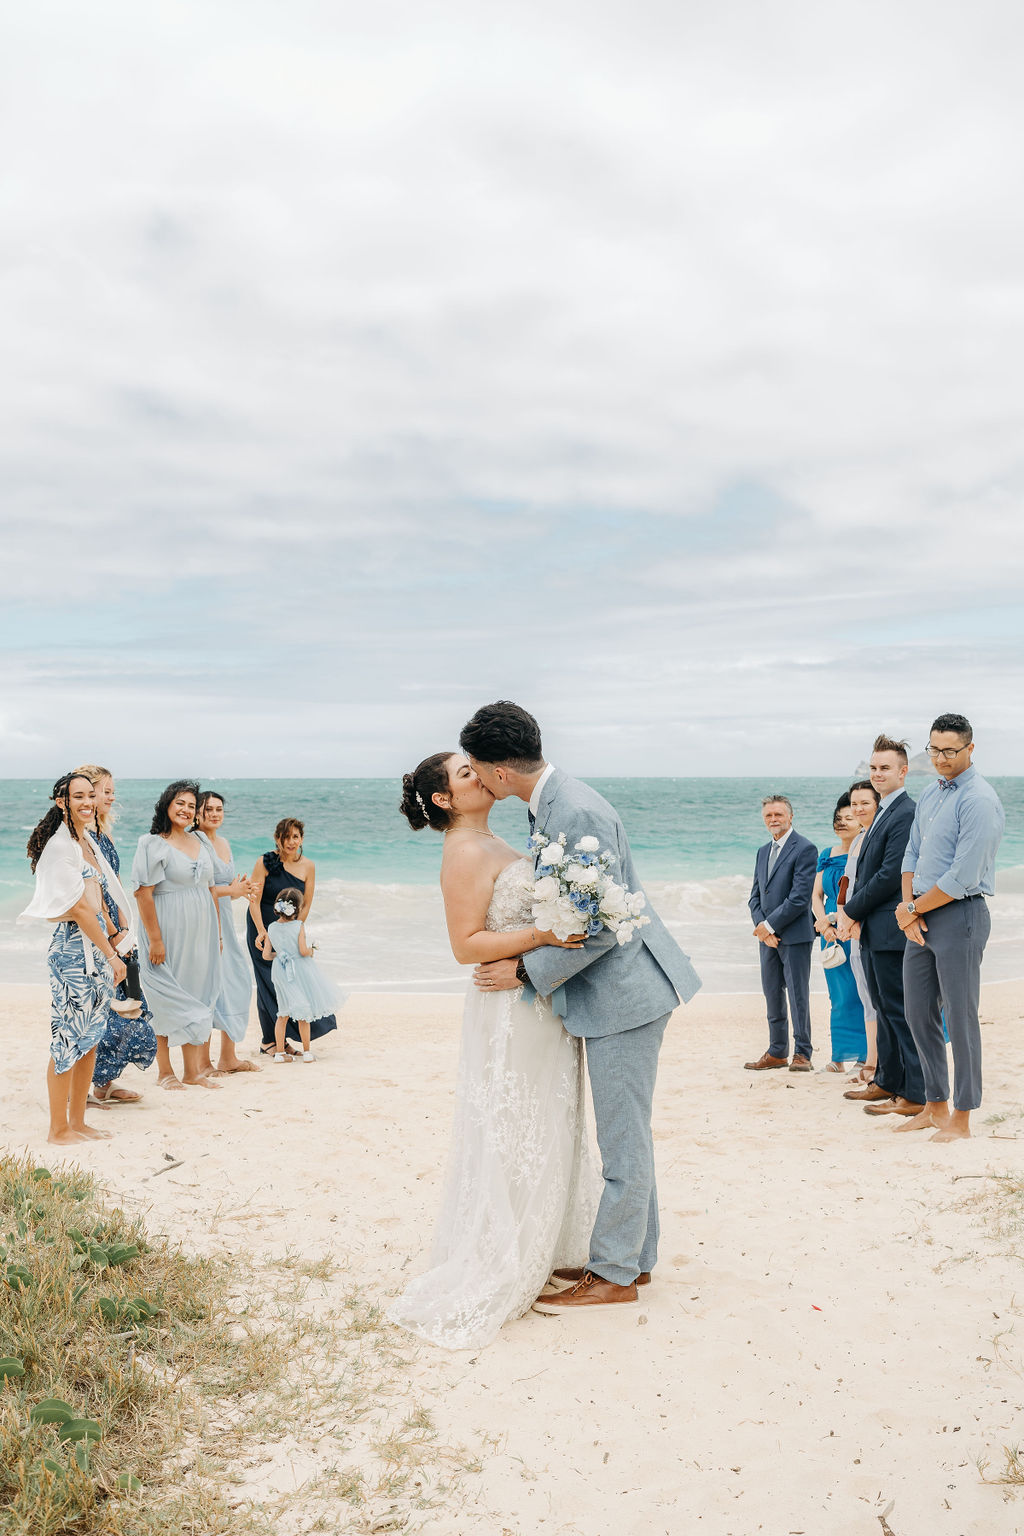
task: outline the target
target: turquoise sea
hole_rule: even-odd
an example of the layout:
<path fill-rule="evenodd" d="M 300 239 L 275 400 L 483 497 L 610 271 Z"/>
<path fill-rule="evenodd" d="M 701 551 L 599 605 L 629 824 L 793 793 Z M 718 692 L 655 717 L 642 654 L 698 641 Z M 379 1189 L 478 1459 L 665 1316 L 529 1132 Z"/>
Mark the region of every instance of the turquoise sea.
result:
<path fill-rule="evenodd" d="M 305 821 L 305 850 L 316 862 L 318 891 L 310 921 L 327 967 L 343 986 L 362 989 L 460 990 L 466 978 L 448 951 L 437 881 L 441 839 L 427 830 L 414 835 L 397 811 L 400 784 L 389 779 L 222 779 L 208 784 L 226 797 L 225 832 L 243 869 L 272 844 L 273 826 L 285 814 Z M 760 816 L 761 794 L 777 790 L 789 795 L 796 809 L 796 827 L 822 847 L 830 843 L 832 806 L 851 778 L 781 778 L 768 782 L 760 778 L 593 778 L 588 781 L 615 805 L 623 819 L 649 896 L 714 991 L 758 991 L 757 958 L 746 907 L 754 854 L 766 836 Z M 43 981 L 48 931 L 43 923 L 14 924 L 31 895 L 31 878 L 24 850 L 28 833 L 47 808 L 50 785 L 36 780 L 0 780 L 6 808 L 0 831 L 0 975 L 4 981 Z M 987 979 L 1024 977 L 1024 777 L 991 778 L 1007 810 L 1007 830 L 1000 852 L 993 934 L 986 960 Z M 128 868 L 138 836 L 146 831 L 162 781 L 119 779 L 116 842 Z M 519 800 L 496 803 L 490 824 L 515 847 L 525 845 L 526 808 Z M 912 776 L 907 787 L 915 796 L 928 780 Z M 824 987 L 822 972 L 815 967 L 816 986 Z"/>

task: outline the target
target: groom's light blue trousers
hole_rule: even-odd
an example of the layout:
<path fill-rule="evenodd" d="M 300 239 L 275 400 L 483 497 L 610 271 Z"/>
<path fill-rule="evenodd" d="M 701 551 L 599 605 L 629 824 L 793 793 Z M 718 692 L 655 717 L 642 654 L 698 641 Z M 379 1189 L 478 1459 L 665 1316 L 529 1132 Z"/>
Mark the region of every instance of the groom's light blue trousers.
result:
<path fill-rule="evenodd" d="M 604 1279 L 620 1285 L 630 1284 L 639 1273 L 652 1270 L 657 1260 L 659 1225 L 651 1116 L 660 1047 L 670 1014 L 638 1028 L 586 1040 L 586 1054 L 594 1108 L 597 1139 L 602 1161 L 604 1188 L 592 1235 L 588 1268 Z"/>

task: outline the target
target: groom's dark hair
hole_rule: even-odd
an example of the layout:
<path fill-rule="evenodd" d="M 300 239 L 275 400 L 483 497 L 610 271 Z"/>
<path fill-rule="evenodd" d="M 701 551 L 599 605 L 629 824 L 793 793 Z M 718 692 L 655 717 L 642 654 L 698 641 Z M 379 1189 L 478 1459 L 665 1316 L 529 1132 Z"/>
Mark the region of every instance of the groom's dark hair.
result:
<path fill-rule="evenodd" d="M 460 733 L 460 745 L 464 753 L 486 764 L 509 767 L 518 772 L 526 773 L 537 770 L 543 762 L 543 755 L 540 729 L 534 717 L 512 701 L 502 700 L 479 708 Z"/>

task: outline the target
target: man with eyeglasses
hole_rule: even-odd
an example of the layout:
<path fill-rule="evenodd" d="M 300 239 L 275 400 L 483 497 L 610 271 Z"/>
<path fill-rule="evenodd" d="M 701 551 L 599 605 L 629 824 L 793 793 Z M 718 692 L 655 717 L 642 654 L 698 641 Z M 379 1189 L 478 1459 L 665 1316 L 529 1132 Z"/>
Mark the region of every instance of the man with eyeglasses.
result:
<path fill-rule="evenodd" d="M 920 797 L 902 867 L 903 898 L 895 917 L 908 942 L 904 957 L 904 982 L 907 1017 L 923 1067 L 927 1102 L 919 1114 L 896 1127 L 899 1131 L 934 1127 L 933 1141 L 946 1142 L 968 1138 L 970 1111 L 981 1106 L 982 1086 L 979 1007 L 981 961 L 992 923 L 985 898 L 994 892 L 995 858 L 1005 825 L 1005 813 L 996 792 L 973 767 L 974 742 L 971 724 L 963 714 L 942 714 L 932 723 L 928 750 L 939 776 Z M 954 1108 L 949 1110 L 949 1072 L 942 1026 L 943 1006 L 953 1053 L 955 1081 Z"/>

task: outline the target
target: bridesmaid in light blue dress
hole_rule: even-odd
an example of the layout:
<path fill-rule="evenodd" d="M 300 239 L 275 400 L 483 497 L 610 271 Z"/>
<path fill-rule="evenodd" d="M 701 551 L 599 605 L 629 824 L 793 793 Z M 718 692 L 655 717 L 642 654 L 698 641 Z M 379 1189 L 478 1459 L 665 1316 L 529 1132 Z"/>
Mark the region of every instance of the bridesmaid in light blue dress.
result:
<path fill-rule="evenodd" d="M 198 798 L 196 832 L 207 847 L 213 863 L 215 883 L 213 890 L 220 912 L 222 987 L 215 1006 L 215 1023 L 221 1034 L 221 1045 L 216 1068 L 210 1063 L 208 1046 L 200 1053 L 203 1068 L 214 1075 L 226 1075 L 260 1070 L 256 1063 L 237 1057 L 236 1046 L 245 1038 L 253 989 L 252 971 L 237 934 L 232 915 L 232 901 L 250 894 L 250 882 L 246 876 L 237 874 L 230 846 L 221 833 L 224 817 L 224 799 L 219 792 L 203 789 Z"/>
<path fill-rule="evenodd" d="M 272 979 L 278 1006 L 275 1035 L 275 1062 L 283 1063 L 292 1060 L 285 1052 L 285 1031 L 290 1018 L 298 1027 L 302 1049 L 301 1061 L 311 1062 L 316 1059 L 310 1048 L 310 1021 L 337 1012 L 342 1002 L 313 959 L 313 948 L 306 940 L 304 924 L 298 917 L 304 895 L 295 888 L 284 888 L 277 897 L 273 907 L 279 918 L 269 925 L 267 932 L 273 954 Z"/>
<path fill-rule="evenodd" d="M 221 990 L 220 934 L 217 909 L 211 890 L 216 881 L 209 849 L 192 830 L 199 788 L 193 781 L 176 781 L 163 793 L 156 805 L 151 832 L 140 837 L 131 873 L 138 909 L 149 943 L 140 947 L 140 976 L 154 1018 L 160 1086 L 179 1089 L 183 1084 L 217 1088 L 200 1067 L 200 1048 L 208 1041 L 214 1026 L 214 1009 Z M 169 1054 L 170 1046 L 181 1046 L 184 1070 L 181 1083 L 175 1076 Z"/>

